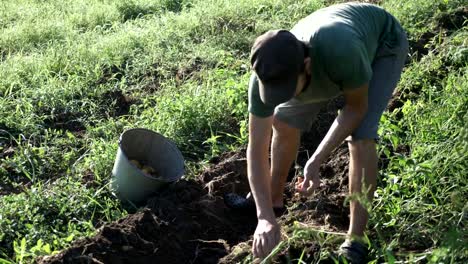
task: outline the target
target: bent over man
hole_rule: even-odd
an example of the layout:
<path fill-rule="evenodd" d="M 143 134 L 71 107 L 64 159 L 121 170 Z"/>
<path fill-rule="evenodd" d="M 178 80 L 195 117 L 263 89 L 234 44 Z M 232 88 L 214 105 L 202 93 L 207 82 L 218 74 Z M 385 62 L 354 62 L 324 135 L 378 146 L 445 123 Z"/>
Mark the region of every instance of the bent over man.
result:
<path fill-rule="evenodd" d="M 280 242 L 280 229 L 275 217 L 274 209 L 283 208 L 283 193 L 288 172 L 296 156 L 302 131 L 309 129 L 321 107 L 334 97 L 344 94 L 345 104 L 316 150 L 304 166 L 304 179 L 296 185 L 298 193 L 309 194 L 320 186 L 319 167 L 336 147 L 346 139 L 348 143 L 350 156 L 349 177 L 349 190 L 352 195 L 364 192 L 363 185 L 369 187 L 368 198 L 370 200 L 376 187 L 377 165 L 376 143 L 379 120 L 389 101 L 400 77 L 408 51 L 408 43 L 405 32 L 393 16 L 381 8 L 370 4 L 346 3 L 331 6 L 317 11 L 303 19 L 290 30 L 271 30 L 256 39 L 251 51 L 252 74 L 249 86 L 249 139 L 247 155 L 249 181 L 256 208 L 258 223 L 254 236 L 253 255 L 264 258 Z M 361 244 L 368 218 L 368 211 L 357 201 L 350 201 L 350 222 L 347 239 L 339 251 L 352 263 L 361 263 L 367 255 L 367 247 Z M 270 141 L 271 145 L 271 167 L 269 160 Z"/>

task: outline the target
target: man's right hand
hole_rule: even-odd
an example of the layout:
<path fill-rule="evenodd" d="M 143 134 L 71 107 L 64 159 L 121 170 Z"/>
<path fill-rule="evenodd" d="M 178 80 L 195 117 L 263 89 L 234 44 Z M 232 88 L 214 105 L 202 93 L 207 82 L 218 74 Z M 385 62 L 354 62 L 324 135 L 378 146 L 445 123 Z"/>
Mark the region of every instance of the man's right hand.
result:
<path fill-rule="evenodd" d="M 270 253 L 276 246 L 280 241 L 281 237 L 280 228 L 278 224 L 275 219 L 271 220 L 263 219 L 258 219 L 258 224 L 256 230 L 254 234 L 254 238 L 252 248 L 253 253 L 254 257 L 260 258 L 264 258 L 270 254 Z"/>

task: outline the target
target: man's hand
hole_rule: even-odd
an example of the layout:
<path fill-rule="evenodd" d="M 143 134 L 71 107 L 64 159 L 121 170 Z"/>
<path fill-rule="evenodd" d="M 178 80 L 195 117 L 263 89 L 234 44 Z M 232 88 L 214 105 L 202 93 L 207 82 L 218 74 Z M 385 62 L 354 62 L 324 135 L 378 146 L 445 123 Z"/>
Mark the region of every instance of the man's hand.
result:
<path fill-rule="evenodd" d="M 313 159 L 309 159 L 306 164 L 305 168 L 304 169 L 304 178 L 299 180 L 297 184 L 296 185 L 296 189 L 299 193 L 304 195 L 308 195 L 312 194 L 314 190 L 318 188 L 320 186 L 320 182 L 319 173 L 320 163 Z"/>
<path fill-rule="evenodd" d="M 258 224 L 256 230 L 254 234 L 254 238 L 252 248 L 253 253 L 254 257 L 264 258 L 270 254 L 270 253 L 276 246 L 280 241 L 281 237 L 280 232 L 280 228 L 275 219 L 271 220 L 262 219 L 258 219 Z"/>
<path fill-rule="evenodd" d="M 309 195 L 320 186 L 319 171 L 321 162 L 325 161 L 331 152 L 342 143 L 344 139 L 348 136 L 357 128 L 367 112 L 368 106 L 368 83 L 354 89 L 344 89 L 344 94 L 346 103 L 343 109 L 333 123 L 331 127 L 320 144 L 315 151 L 311 159 L 308 160 L 304 169 L 304 179 L 296 184 L 296 189 L 300 194 Z"/>

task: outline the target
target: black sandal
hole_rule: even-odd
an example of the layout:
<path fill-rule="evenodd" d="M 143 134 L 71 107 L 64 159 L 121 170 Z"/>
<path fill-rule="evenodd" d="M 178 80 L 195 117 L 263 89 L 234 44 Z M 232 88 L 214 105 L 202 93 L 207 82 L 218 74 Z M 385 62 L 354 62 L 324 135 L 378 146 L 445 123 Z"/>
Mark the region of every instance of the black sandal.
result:
<path fill-rule="evenodd" d="M 224 195 L 224 202 L 226 206 L 234 210 L 245 213 L 250 214 L 256 215 L 256 208 L 254 200 L 246 198 L 235 193 L 229 193 Z M 276 218 L 282 215 L 286 212 L 286 208 L 284 206 L 282 207 L 274 207 L 273 210 L 275 214 Z"/>
<path fill-rule="evenodd" d="M 339 259 L 346 259 L 348 263 L 356 264 L 367 263 L 366 261 L 368 253 L 368 251 L 367 247 L 363 244 L 357 241 L 353 241 L 348 239 L 340 246 L 340 248 L 338 252 Z"/>

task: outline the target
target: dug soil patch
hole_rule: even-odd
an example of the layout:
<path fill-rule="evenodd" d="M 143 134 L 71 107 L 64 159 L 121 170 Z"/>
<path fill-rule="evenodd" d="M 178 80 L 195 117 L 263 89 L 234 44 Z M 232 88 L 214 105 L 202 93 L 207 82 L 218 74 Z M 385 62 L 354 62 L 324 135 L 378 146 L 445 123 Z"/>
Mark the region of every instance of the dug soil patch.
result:
<path fill-rule="evenodd" d="M 241 261 L 250 253 L 251 239 L 257 223 L 255 214 L 249 215 L 233 211 L 226 207 L 222 198 L 224 194 L 234 192 L 245 194 L 249 191 L 245 150 L 227 153 L 217 159 L 218 163 L 210 166 L 195 179 L 179 181 L 149 200 L 144 208 L 116 222 L 103 226 L 94 237 L 84 239 L 74 242 L 71 247 L 55 255 L 37 259 L 37 263 L 218 263 L 233 263 Z M 347 148 L 343 145 L 333 153 L 328 161 L 321 166 L 321 174 L 323 186 L 320 192 L 310 197 L 304 198 L 295 196 L 293 191 L 294 181 L 300 168 L 292 169 L 290 173 L 290 182 L 285 193 L 287 212 L 278 219 L 282 226 L 298 222 L 308 226 L 316 226 L 328 231 L 344 232 L 348 224 L 348 209 L 343 206 L 347 190 L 347 173 L 348 161 Z M 317 145 L 317 137 L 325 135 L 326 129 L 315 131 L 304 134 L 298 160 L 306 160 L 305 145 L 311 154 Z M 319 117 L 321 123 L 332 121 L 338 105 L 334 102 Z M 280 254 L 278 261 L 286 257 L 290 259 L 299 257 L 303 250 L 289 248 Z M 314 259 L 314 253 L 320 249 L 319 245 L 309 242 L 305 259 Z"/>
<path fill-rule="evenodd" d="M 246 161 L 241 153 L 233 153 L 225 160 L 219 164 L 208 169 L 195 180 L 181 180 L 148 201 L 144 209 L 123 219 L 105 226 L 101 228 L 95 237 L 85 239 L 74 243 L 72 247 L 54 256 L 40 259 L 38 263 L 217 263 L 219 259 L 228 254 L 232 246 L 248 239 L 253 232 L 256 225 L 256 215 L 243 215 L 233 212 L 226 207 L 222 198 L 222 192 L 228 190 L 235 185 L 239 185 L 240 189 L 246 190 L 248 185 L 246 178 Z"/>

